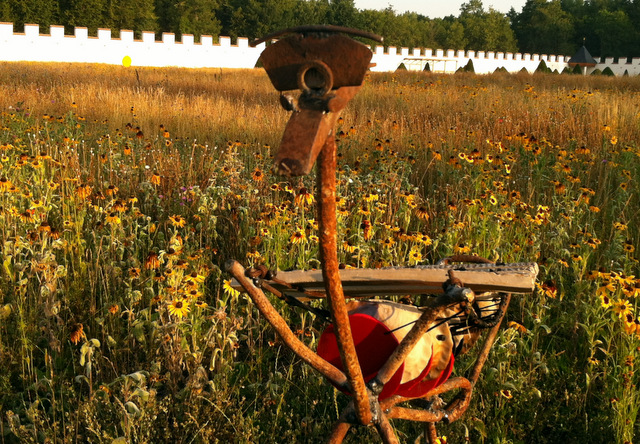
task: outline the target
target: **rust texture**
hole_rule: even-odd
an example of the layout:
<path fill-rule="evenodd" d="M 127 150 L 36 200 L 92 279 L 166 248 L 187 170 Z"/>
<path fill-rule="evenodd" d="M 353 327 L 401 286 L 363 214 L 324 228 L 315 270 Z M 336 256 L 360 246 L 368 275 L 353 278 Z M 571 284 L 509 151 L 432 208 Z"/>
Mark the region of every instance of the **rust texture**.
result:
<path fill-rule="evenodd" d="M 286 345 L 305 361 L 329 380 L 338 386 L 347 388 L 347 380 L 343 372 L 320 357 L 313 351 L 306 346 L 291 330 L 286 322 L 259 288 L 255 287 L 249 279 L 245 277 L 245 270 L 237 261 L 231 260 L 226 263 L 226 270 L 239 281 L 247 291 L 260 312 L 274 328 Z"/>
<path fill-rule="evenodd" d="M 337 257 L 337 233 L 335 172 L 337 163 L 335 140 L 331 135 L 321 153 L 318 165 L 318 207 L 320 258 L 323 265 L 323 275 L 325 286 L 328 296 L 328 302 L 334 323 L 338 346 L 343 364 L 350 386 L 350 390 L 354 397 L 355 410 L 359 423 L 365 425 L 369 424 L 373 419 L 366 386 L 358 360 L 352 335 L 341 281 L 339 275 L 339 265 Z"/>

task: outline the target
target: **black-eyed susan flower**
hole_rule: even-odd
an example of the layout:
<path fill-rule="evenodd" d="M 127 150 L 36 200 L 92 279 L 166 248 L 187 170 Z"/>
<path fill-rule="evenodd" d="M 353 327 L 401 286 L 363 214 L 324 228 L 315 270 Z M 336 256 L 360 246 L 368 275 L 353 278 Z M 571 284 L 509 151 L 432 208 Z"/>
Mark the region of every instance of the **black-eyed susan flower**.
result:
<path fill-rule="evenodd" d="M 612 304 L 612 308 L 614 312 L 618 315 L 620 319 L 625 319 L 628 314 L 632 314 L 632 307 L 629 301 L 625 299 L 620 300 L 616 301 Z"/>
<path fill-rule="evenodd" d="M 237 297 L 240 293 L 239 291 L 234 288 L 233 288 L 232 284 L 230 280 L 224 280 L 223 285 L 223 290 L 226 295 L 233 297 Z"/>
<path fill-rule="evenodd" d="M 77 323 L 72 326 L 70 330 L 70 335 L 69 337 L 71 342 L 76 345 L 83 339 L 86 339 L 86 335 L 84 331 L 84 327 L 82 323 Z"/>
<path fill-rule="evenodd" d="M 305 241 L 306 240 L 306 236 L 305 231 L 298 227 L 290 237 L 290 242 L 294 244 L 299 244 Z"/>
<path fill-rule="evenodd" d="M 160 259 L 158 253 L 154 252 L 150 252 L 147 257 L 145 261 L 144 268 L 149 269 L 157 269 L 161 266 Z"/>
<path fill-rule="evenodd" d="M 623 245 L 623 250 L 627 253 L 633 253 L 635 250 L 635 248 L 632 241 L 630 240 L 626 240 Z"/>
<path fill-rule="evenodd" d="M 298 206 L 300 206 L 306 204 L 308 205 L 314 202 L 314 197 L 312 193 L 305 187 L 301 187 L 297 195 L 295 196 L 294 203 Z"/>
<path fill-rule="evenodd" d="M 392 238 L 388 237 L 381 241 L 381 245 L 385 248 L 392 248 L 395 243 L 395 242 Z"/>
<path fill-rule="evenodd" d="M 76 194 L 79 198 L 83 199 L 87 199 L 91 195 L 92 191 L 92 187 L 89 185 L 84 184 L 86 185 L 81 185 L 76 188 Z"/>
<path fill-rule="evenodd" d="M 612 303 L 611 299 L 610 298 L 607 294 L 600 294 L 599 297 L 601 301 L 601 305 L 603 308 L 607 308 L 611 307 Z"/>
<path fill-rule="evenodd" d="M 347 240 L 343 242 L 342 245 L 343 250 L 349 253 L 353 253 L 354 252 L 358 249 L 357 245 L 353 244 L 350 240 Z"/>
<path fill-rule="evenodd" d="M 510 390 L 507 389 L 503 389 L 499 392 L 501 396 L 507 399 L 512 399 L 513 396 Z"/>
<path fill-rule="evenodd" d="M 107 216 L 105 220 L 106 223 L 112 225 L 116 225 L 121 224 L 121 220 L 117 212 L 112 212 L 107 215 Z"/>
<path fill-rule="evenodd" d="M 264 174 L 260 168 L 256 167 L 251 174 L 252 179 L 257 182 L 260 182 L 264 180 Z"/>
<path fill-rule="evenodd" d="M 0 180 L 0 191 L 5 192 L 9 190 L 11 188 L 12 184 L 10 180 L 9 180 L 5 177 L 1 177 Z"/>
<path fill-rule="evenodd" d="M 158 186 L 161 184 L 161 176 L 157 173 L 153 173 L 150 179 L 151 184 Z"/>
<path fill-rule="evenodd" d="M 186 220 L 180 215 L 173 215 L 169 217 L 171 224 L 175 227 L 181 228 L 185 226 L 186 224 Z"/>
<path fill-rule="evenodd" d="M 116 195 L 119 190 L 120 189 L 116 186 L 112 184 L 105 189 L 105 193 L 106 195 L 111 197 Z"/>
<path fill-rule="evenodd" d="M 371 202 L 378 201 L 379 197 L 380 196 L 376 193 L 367 192 L 363 197 L 364 201 L 369 202 Z"/>
<path fill-rule="evenodd" d="M 415 247 L 410 250 L 409 255 L 409 259 L 410 263 L 414 263 L 414 264 L 421 261 L 422 259 L 422 255 L 418 248 L 415 248 Z"/>
<path fill-rule="evenodd" d="M 429 219 L 429 215 L 427 207 L 421 206 L 415 210 L 416 212 L 416 216 L 420 219 L 424 220 L 428 220 Z"/>
<path fill-rule="evenodd" d="M 127 208 L 123 201 L 122 202 L 119 198 L 112 203 L 111 210 L 119 213 L 123 213 L 125 212 Z"/>
<path fill-rule="evenodd" d="M 528 329 L 521 324 L 517 322 L 513 321 L 509 321 L 508 324 L 508 328 L 514 329 L 515 330 L 521 333 L 527 333 L 528 331 Z"/>
<path fill-rule="evenodd" d="M 180 319 L 187 315 L 190 311 L 190 307 L 188 303 L 179 297 L 178 299 L 174 299 L 166 306 L 170 314 Z"/>
<path fill-rule="evenodd" d="M 27 210 L 19 214 L 19 216 L 20 220 L 24 223 L 32 223 L 34 222 L 33 211 L 29 210 Z"/>

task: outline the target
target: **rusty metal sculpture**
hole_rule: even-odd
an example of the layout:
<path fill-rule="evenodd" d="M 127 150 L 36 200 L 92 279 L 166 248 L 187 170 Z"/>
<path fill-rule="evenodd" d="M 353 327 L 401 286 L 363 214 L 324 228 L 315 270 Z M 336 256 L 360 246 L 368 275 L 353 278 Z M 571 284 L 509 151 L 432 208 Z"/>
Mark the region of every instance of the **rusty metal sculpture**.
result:
<path fill-rule="evenodd" d="M 425 434 L 430 443 L 436 440 L 435 422 L 455 422 L 469 406 L 473 387 L 487 358 L 510 300 L 510 293 L 501 296 L 489 322 L 476 317 L 473 306 L 477 291 L 504 291 L 531 292 L 537 271 L 536 264 L 515 264 L 503 266 L 487 263 L 458 266 L 448 262 L 432 267 L 422 267 L 431 274 L 426 283 L 415 277 L 402 277 L 402 269 L 391 269 L 385 276 L 386 282 L 405 283 L 391 286 L 407 293 L 439 293 L 421 312 L 411 328 L 373 378 L 365 382 L 356 352 L 343 285 L 344 279 L 349 297 L 369 296 L 376 293 L 369 277 L 349 277 L 347 270 L 339 270 L 337 254 L 336 183 L 335 177 L 337 161 L 334 127 L 341 112 L 361 87 L 372 56 L 369 48 L 344 34 L 355 35 L 382 42 L 379 36 L 352 29 L 330 26 L 305 26 L 288 29 L 265 37 L 252 44 L 287 36 L 266 47 L 261 56 L 261 61 L 274 87 L 281 92 L 281 105 L 292 112 L 275 159 L 276 167 L 280 174 L 295 176 L 308 174 L 317 161 L 317 200 L 322 276 L 307 274 L 294 286 L 281 274 L 277 278 L 265 268 L 246 270 L 237 262 L 232 260 L 227 263 L 227 269 L 250 296 L 258 309 L 275 329 L 285 344 L 336 387 L 352 395 L 352 400 L 341 414 L 330 435 L 329 443 L 341 443 L 352 425 L 375 426 L 384 442 L 394 443 L 398 441 L 389 419 L 406 419 L 425 423 Z M 448 404 L 431 402 L 430 408 L 418 410 L 400 405 L 415 398 L 394 395 L 380 400 L 379 395 L 405 361 L 410 352 L 446 309 L 454 305 L 460 306 L 468 325 L 490 327 L 469 377 L 453 377 L 418 397 L 431 401 L 444 393 L 457 390 L 458 394 Z M 320 287 L 301 291 L 308 297 L 326 297 L 340 356 L 340 366 L 330 363 L 300 341 L 265 295 L 260 286 L 279 297 L 292 298 L 284 294 L 287 289 L 299 290 L 315 282 L 320 282 Z M 478 262 L 478 257 L 458 257 L 453 262 Z M 297 89 L 302 91 L 297 101 L 289 92 Z M 464 275 L 468 270 L 481 272 L 478 276 Z M 465 276 L 475 283 L 464 287 Z M 373 280 L 382 275 L 373 273 Z"/>

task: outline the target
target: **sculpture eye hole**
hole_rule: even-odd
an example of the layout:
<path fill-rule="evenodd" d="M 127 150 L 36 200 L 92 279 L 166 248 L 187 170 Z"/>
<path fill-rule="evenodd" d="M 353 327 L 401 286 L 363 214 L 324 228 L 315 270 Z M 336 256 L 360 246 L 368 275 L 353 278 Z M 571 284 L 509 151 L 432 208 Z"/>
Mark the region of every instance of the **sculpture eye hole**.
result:
<path fill-rule="evenodd" d="M 304 64 L 298 72 L 298 86 L 304 93 L 322 96 L 326 95 L 333 88 L 333 75 L 331 69 L 324 63 L 318 60 L 317 60 Z"/>

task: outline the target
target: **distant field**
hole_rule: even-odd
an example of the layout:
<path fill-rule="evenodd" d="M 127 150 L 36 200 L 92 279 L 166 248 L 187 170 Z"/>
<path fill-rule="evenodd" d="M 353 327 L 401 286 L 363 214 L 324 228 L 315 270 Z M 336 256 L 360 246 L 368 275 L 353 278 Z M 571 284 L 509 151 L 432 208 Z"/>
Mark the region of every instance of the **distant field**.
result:
<path fill-rule="evenodd" d="M 271 173 L 272 158 L 288 117 L 263 71 L 144 69 L 90 65 L 0 63 L 0 419 L 0 443 L 35 442 L 323 442 L 338 412 L 348 401 L 283 346 L 249 300 L 227 288 L 222 265 L 228 259 L 286 269 L 319 267 L 313 177 L 288 181 Z M 451 441 L 496 443 L 631 442 L 638 431 L 639 377 L 633 370 L 640 348 L 638 251 L 640 247 L 640 79 L 527 74 L 478 76 L 399 72 L 368 75 L 365 86 L 348 107 L 338 128 L 340 261 L 354 267 L 430 264 L 455 252 L 471 252 L 500 262 L 537 261 L 541 270 L 536 294 L 515 297 L 466 415 L 459 422 L 437 429 Z M 280 307 L 294 329 L 313 348 L 324 325 L 315 316 Z M 412 443 L 421 432 L 420 425 L 395 421 L 401 441 Z M 363 429 L 348 437 L 348 443 L 374 440 L 375 432 Z M 472 360 L 456 360 L 456 372 L 463 375 Z"/>

